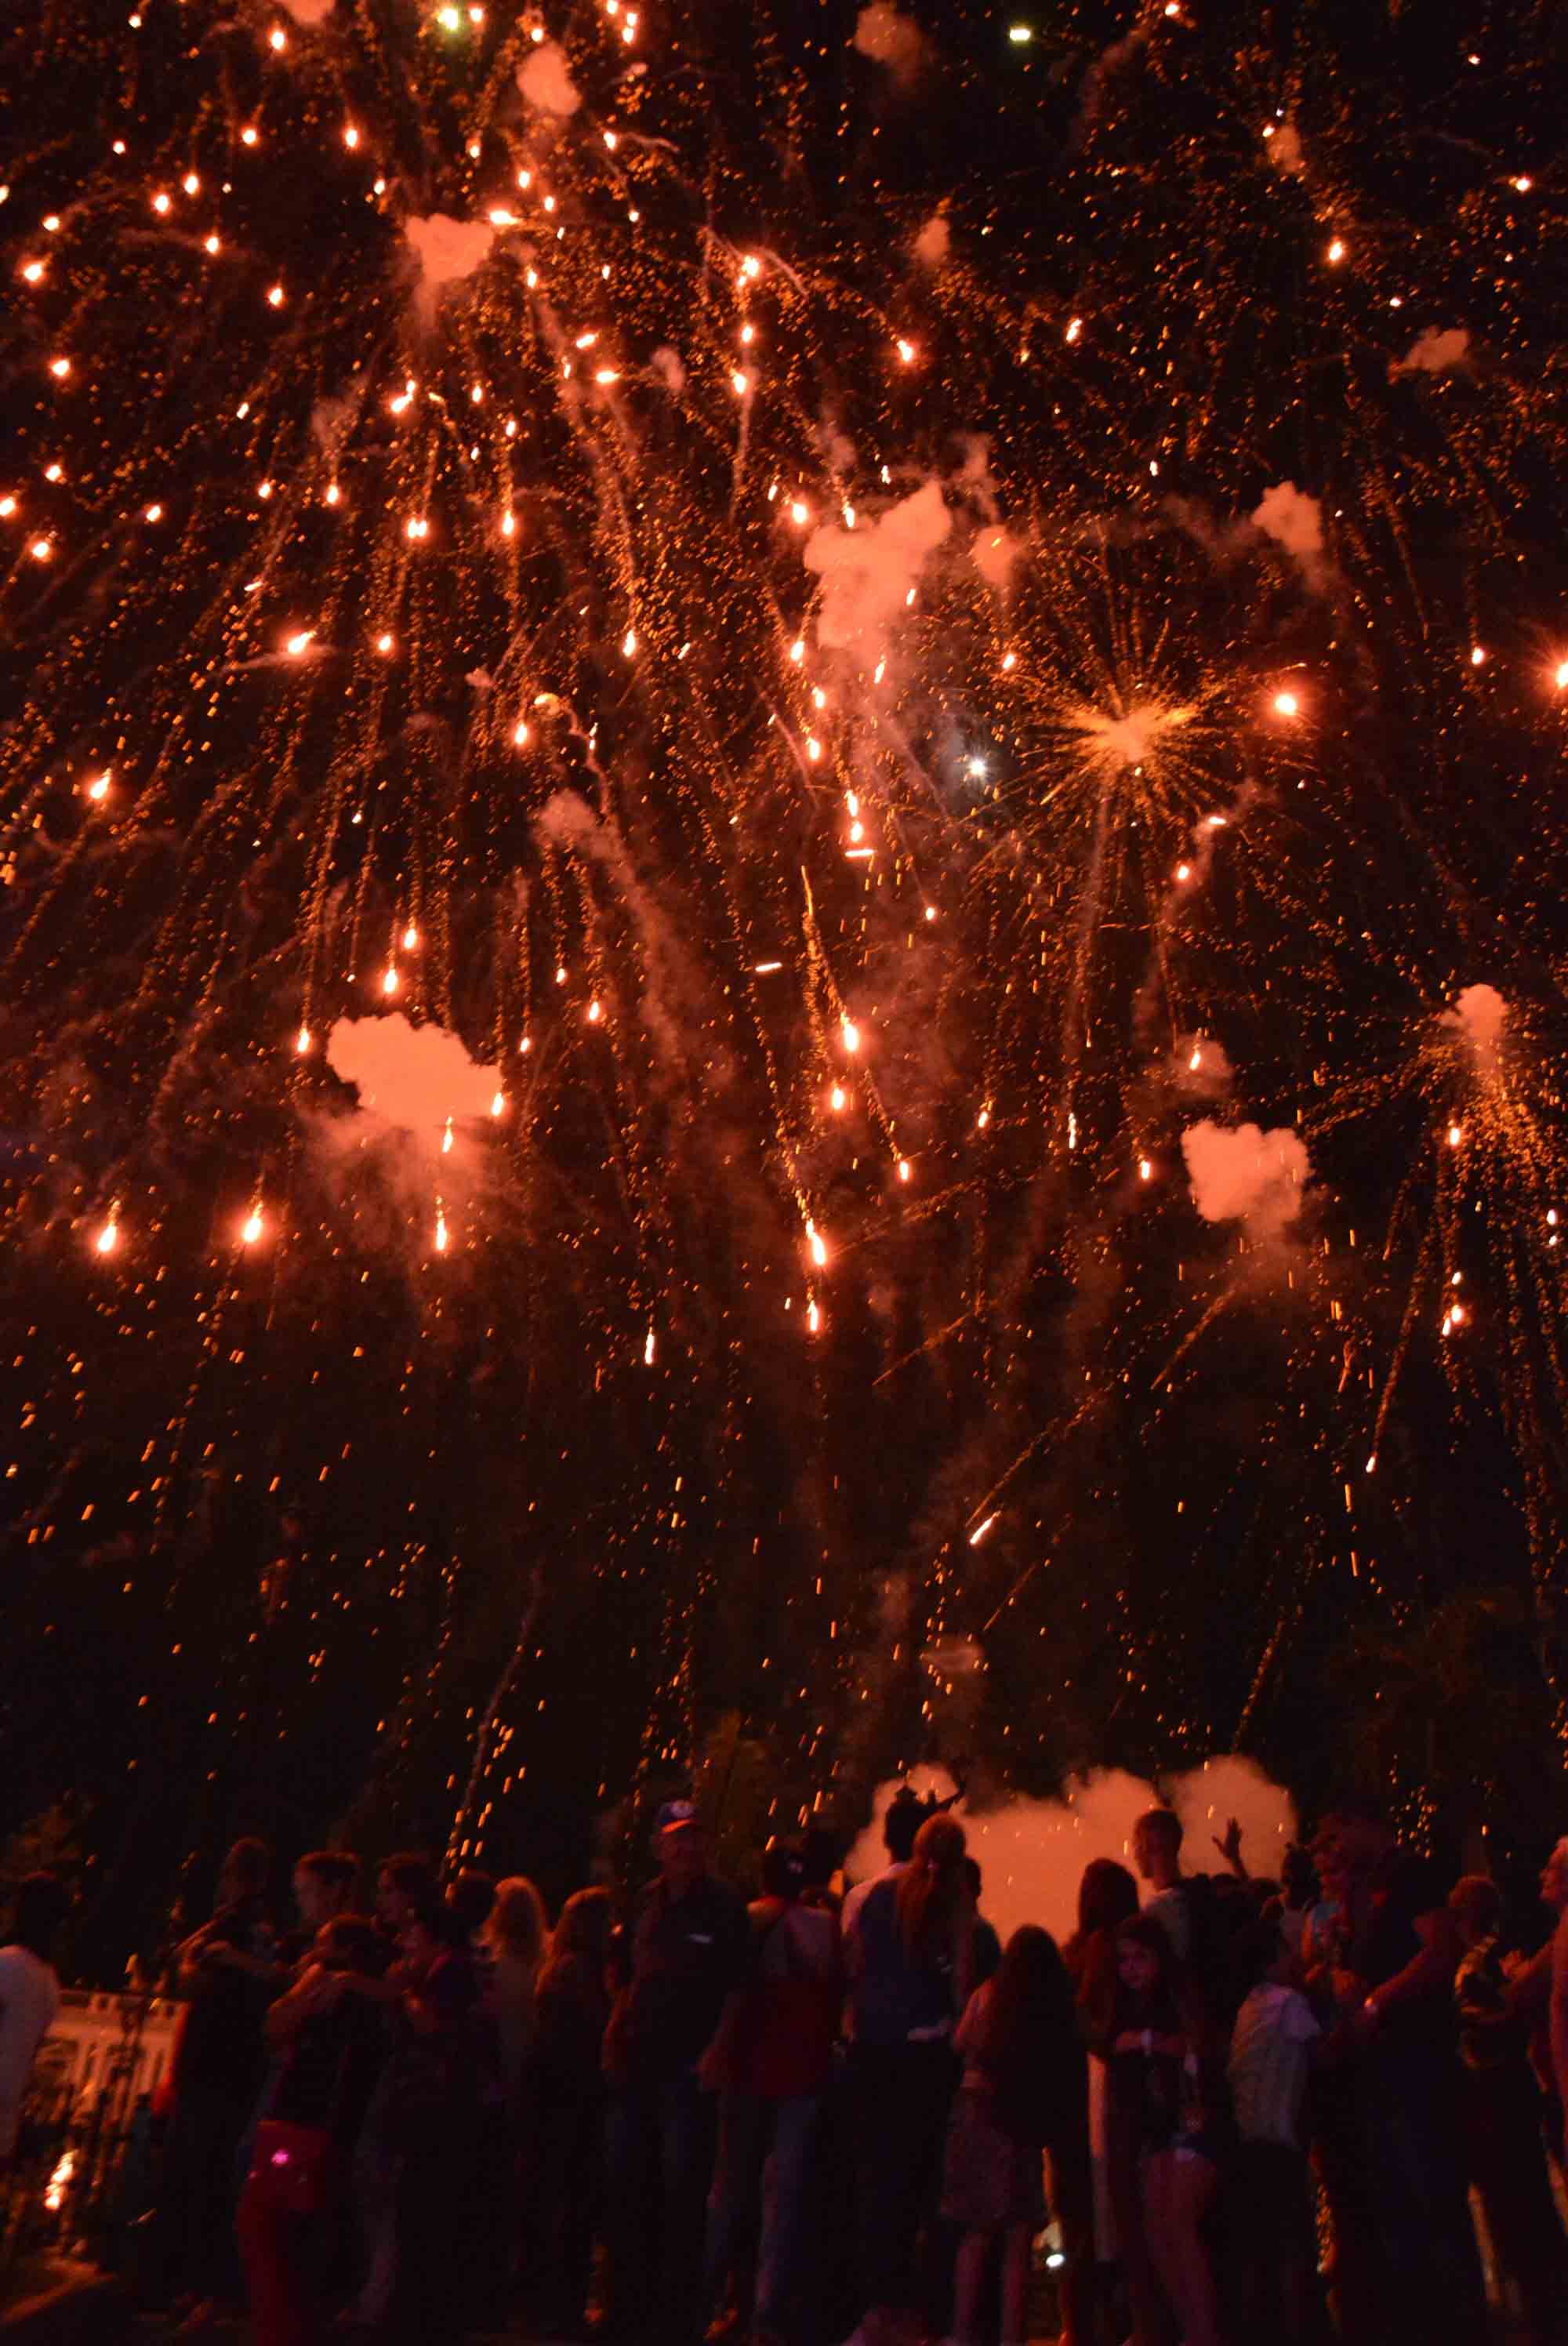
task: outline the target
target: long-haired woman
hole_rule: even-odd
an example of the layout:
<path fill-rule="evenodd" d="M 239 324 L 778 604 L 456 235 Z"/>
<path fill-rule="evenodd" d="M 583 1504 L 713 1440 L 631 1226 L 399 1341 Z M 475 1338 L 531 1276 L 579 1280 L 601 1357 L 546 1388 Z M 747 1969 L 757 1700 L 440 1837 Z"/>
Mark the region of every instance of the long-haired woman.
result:
<path fill-rule="evenodd" d="M 1223 2066 L 1200 2000 L 1192 1994 L 1161 1924 L 1141 1915 L 1121 1923 L 1115 1935 L 1115 1970 L 1097 1983 L 1090 2015 L 1091 2043 L 1107 2065 L 1107 2167 L 1120 2248 L 1133 2303 L 1137 2346 L 1151 2346 L 1165 2334 L 1165 2300 L 1179 2319 L 1186 2346 L 1217 2346 L 1217 2304 L 1214 2275 L 1200 2228 L 1217 2193 L 1226 2135 Z"/>
<path fill-rule="evenodd" d="M 953 2346 L 977 2346 L 986 2266 L 998 2239 L 1002 2249 L 1001 2339 L 1003 2346 L 1021 2346 L 1026 2336 L 1032 2242 L 1047 2216 L 1042 2181 L 1044 2153 L 1083 2127 L 1084 2063 L 1071 1985 L 1055 1943 L 1043 1928 L 1025 1924 L 1011 1936 L 997 1974 L 970 1998 L 954 2041 L 966 2064 L 948 2130 L 942 2214 L 964 2231 L 957 2259 Z"/>

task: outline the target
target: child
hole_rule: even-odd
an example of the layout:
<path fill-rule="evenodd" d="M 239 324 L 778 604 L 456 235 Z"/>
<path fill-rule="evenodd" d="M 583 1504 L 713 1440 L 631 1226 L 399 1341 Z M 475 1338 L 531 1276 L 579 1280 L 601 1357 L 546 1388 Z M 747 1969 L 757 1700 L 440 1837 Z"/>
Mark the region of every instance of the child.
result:
<path fill-rule="evenodd" d="M 1055 1943 L 1043 1929 L 1025 1924 L 1010 1940 L 996 1974 L 970 1997 L 953 2042 L 967 2064 L 952 2114 L 947 2138 L 942 2215 L 964 2229 L 956 2270 L 953 2346 L 972 2346 L 979 2334 L 981 2296 L 993 2244 L 1002 2241 L 1002 2346 L 1020 2346 L 1026 2338 L 1032 2242 L 1046 2218 L 1042 2179 L 1044 2151 L 1083 2123 L 1086 2080 L 1071 1985 Z"/>
<path fill-rule="evenodd" d="M 1313 2272 L 1316 2259 L 1310 2182 L 1298 2123 L 1319 2025 L 1305 1996 L 1289 1983 L 1294 1964 L 1279 1925 L 1261 1921 L 1243 1940 L 1239 1953 L 1248 1988 L 1235 2025 L 1228 2063 L 1229 2087 L 1242 2149 L 1234 2187 L 1234 2280 L 1237 2295 L 1237 2335 L 1304 2341 L 1314 2329 Z"/>

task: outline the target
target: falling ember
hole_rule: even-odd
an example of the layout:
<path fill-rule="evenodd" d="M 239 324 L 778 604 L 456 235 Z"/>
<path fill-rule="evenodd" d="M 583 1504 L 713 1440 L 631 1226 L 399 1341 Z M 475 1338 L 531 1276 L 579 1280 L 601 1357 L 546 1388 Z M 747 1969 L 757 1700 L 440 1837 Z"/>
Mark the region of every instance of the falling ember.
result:
<path fill-rule="evenodd" d="M 74 2150 L 67 2148 L 62 2152 L 51 2172 L 44 2197 L 44 2207 L 51 2213 L 57 2213 L 62 2207 L 75 2173 L 76 2156 Z"/>
<path fill-rule="evenodd" d="M 598 998 L 590 1000 L 586 1013 L 588 1023 L 598 1024 L 602 1017 L 602 1007 Z"/>
<path fill-rule="evenodd" d="M 420 942 L 417 928 L 411 923 L 404 931 L 402 941 L 403 950 L 412 953 L 416 950 Z"/>
<path fill-rule="evenodd" d="M 254 1245 L 261 1239 L 264 1229 L 264 1219 L 260 1209 L 254 1209 L 240 1226 L 239 1236 L 241 1243 L 247 1247 Z"/>
<path fill-rule="evenodd" d="M 101 1226 L 95 1241 L 96 1249 L 100 1254 L 107 1255 L 113 1252 L 118 1245 L 119 1234 L 117 1219 L 112 1216 Z"/>
<path fill-rule="evenodd" d="M 311 1052 L 312 1046 L 312 1035 L 308 1026 L 302 1025 L 298 1032 L 295 1042 L 295 1051 L 298 1056 L 306 1056 Z"/>
<path fill-rule="evenodd" d="M 813 1260 L 820 1268 L 826 1265 L 828 1258 L 826 1246 L 812 1219 L 809 1219 L 806 1225 L 809 1242 Z"/>
<path fill-rule="evenodd" d="M 899 1181 L 907 1183 L 911 1178 L 911 1168 L 908 1160 L 901 1158 L 898 1162 L 897 1170 Z"/>
<path fill-rule="evenodd" d="M 1146 1158 L 1139 1159 L 1138 1171 L 1140 1179 L 1146 1182 L 1152 1178 L 1154 1168 L 1152 1161 Z"/>
<path fill-rule="evenodd" d="M 969 1535 L 968 1544 L 972 1547 L 978 1546 L 983 1540 L 997 1520 L 997 1515 L 994 1512 L 987 1515 L 983 1519 Z"/>
<path fill-rule="evenodd" d="M 846 1018 L 841 1022 L 841 1037 L 845 1050 L 851 1055 L 859 1052 L 860 1041 L 860 1030 L 854 1023 Z"/>
<path fill-rule="evenodd" d="M 1555 684 L 1558 689 L 1568 689 L 1568 659 L 1560 663 L 1555 669 L 1554 678 Z"/>
<path fill-rule="evenodd" d="M 1344 259 L 1346 252 L 1346 246 L 1340 239 L 1335 238 L 1328 245 L 1325 257 L 1331 264 L 1337 264 Z"/>
<path fill-rule="evenodd" d="M 1196 1071 L 1199 1069 L 1202 1056 L 1200 1046 L 1195 1046 L 1190 1056 L 1188 1064 L 1191 1070 Z"/>
<path fill-rule="evenodd" d="M 434 1229 L 434 1245 L 436 1252 L 443 1252 L 447 1250 L 448 1243 L 448 1228 L 443 1210 L 438 1206 Z"/>
<path fill-rule="evenodd" d="M 905 339 L 900 338 L 897 343 L 898 353 L 901 362 L 907 365 L 913 363 L 917 354 L 916 345 Z"/>
<path fill-rule="evenodd" d="M 299 658 L 303 656 L 314 639 L 314 630 L 303 630 L 291 635 L 287 640 L 286 648 L 290 657 Z"/>
<path fill-rule="evenodd" d="M 1487 655 L 1483 647 L 1477 645 L 1471 648 L 1470 658 L 1472 667 L 1479 668 L 1485 663 Z"/>
<path fill-rule="evenodd" d="M 1299 700 L 1296 694 L 1285 689 L 1275 696 L 1273 705 L 1276 714 L 1285 718 L 1294 718 L 1299 711 Z"/>
<path fill-rule="evenodd" d="M 637 638 L 635 630 L 628 630 L 624 638 L 622 648 L 624 656 L 629 658 L 634 656 L 637 648 Z"/>
<path fill-rule="evenodd" d="M 525 721 L 520 720 L 514 727 L 512 738 L 514 745 L 520 748 L 527 746 L 530 737 L 530 730 Z"/>
<path fill-rule="evenodd" d="M 821 1320 L 819 1305 L 814 1299 L 808 1302 L 807 1320 L 809 1332 L 814 1335 L 820 1331 Z"/>
<path fill-rule="evenodd" d="M 112 776 L 107 770 L 94 778 L 87 787 L 87 797 L 99 803 L 106 799 L 110 790 Z"/>
<path fill-rule="evenodd" d="M 830 1106 L 835 1113 L 842 1111 L 847 1103 L 847 1095 L 841 1086 L 834 1085 L 830 1093 Z"/>
<path fill-rule="evenodd" d="M 1462 1127 L 1457 1123 L 1452 1123 L 1448 1128 L 1446 1137 L 1448 1145 L 1455 1149 L 1461 1145 L 1463 1135 Z"/>
<path fill-rule="evenodd" d="M 450 1116 L 445 1119 L 442 1142 L 442 1153 L 450 1153 L 453 1144 L 453 1123 Z"/>
<path fill-rule="evenodd" d="M 654 1329 L 650 1326 L 647 1333 L 644 1349 L 644 1364 L 650 1367 L 654 1364 L 656 1353 L 656 1338 Z"/>
<path fill-rule="evenodd" d="M 383 974 L 382 982 L 382 990 L 387 997 L 395 994 L 399 989 L 400 980 L 399 974 L 395 966 L 389 965 Z"/>
<path fill-rule="evenodd" d="M 502 1091 L 496 1091 L 492 1097 L 490 1111 L 492 1117 L 498 1118 L 503 1115 L 505 1107 L 505 1096 Z"/>

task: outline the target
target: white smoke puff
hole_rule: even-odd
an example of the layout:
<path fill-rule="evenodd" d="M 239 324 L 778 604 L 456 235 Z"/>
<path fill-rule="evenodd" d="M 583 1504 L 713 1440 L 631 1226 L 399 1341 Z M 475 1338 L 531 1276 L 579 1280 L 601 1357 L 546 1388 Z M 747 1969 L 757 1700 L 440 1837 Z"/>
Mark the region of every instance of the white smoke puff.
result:
<path fill-rule="evenodd" d="M 855 529 L 825 525 L 816 529 L 804 546 L 803 560 L 821 579 L 818 620 L 818 641 L 827 648 L 854 651 L 866 665 L 885 654 L 890 632 L 902 613 L 928 557 L 950 536 L 951 517 L 939 483 L 933 479 L 875 519 L 861 522 Z"/>
<path fill-rule="evenodd" d="M 1486 984 L 1475 984 L 1462 990 L 1451 1011 L 1442 1014 L 1441 1023 L 1469 1047 L 1480 1067 L 1488 1074 L 1494 1072 L 1508 1016 L 1508 1004 L 1496 989 Z"/>
<path fill-rule="evenodd" d="M 443 213 L 410 217 L 403 221 L 403 234 L 418 267 L 422 297 L 432 305 L 447 286 L 465 280 L 484 263 L 494 242 L 496 231 L 488 222 L 463 222 Z"/>
<path fill-rule="evenodd" d="M 277 4 L 300 27 L 310 29 L 319 26 L 331 15 L 335 5 L 335 0 L 277 0 Z"/>
<path fill-rule="evenodd" d="M 461 1040 L 435 1025 L 414 1026 L 401 1013 L 337 1020 L 326 1036 L 326 1058 L 335 1076 L 357 1088 L 361 1113 L 377 1126 L 405 1131 L 425 1145 L 437 1145 L 449 1119 L 457 1122 L 489 1116 L 500 1081 L 497 1069 L 474 1063 Z"/>
<path fill-rule="evenodd" d="M 971 558 L 983 578 L 999 594 L 1004 596 L 1009 592 L 1014 568 L 1025 551 L 1023 541 L 1005 530 L 985 527 L 977 533 L 971 548 Z"/>
<path fill-rule="evenodd" d="M 921 29 L 888 0 L 872 0 L 859 11 L 853 40 L 855 50 L 886 67 L 896 79 L 908 79 L 918 72 L 924 59 L 926 45 Z"/>
<path fill-rule="evenodd" d="M 915 259 L 927 267 L 939 268 L 948 260 L 951 251 L 951 229 L 947 219 L 938 212 L 925 222 L 912 240 L 911 249 Z"/>
<path fill-rule="evenodd" d="M 1075 1930 L 1078 1889 L 1085 1865 L 1100 1858 L 1133 1868 L 1132 1836 L 1136 1820 L 1161 1799 L 1154 1785 L 1122 1770 L 1095 1770 L 1070 1780 L 1060 1800 L 1010 1800 L 975 1813 L 958 1808 L 969 1851 L 983 1867 L 982 1911 L 1004 1941 L 1023 1923 L 1042 1924 L 1062 1943 Z M 1243 1861 L 1261 1877 L 1276 1877 L 1284 1848 L 1296 1832 L 1295 1812 L 1288 1795 L 1247 1760 L 1217 1759 L 1171 1782 L 1166 1790 L 1184 1826 L 1183 1868 L 1194 1874 L 1216 1870 L 1220 1861 L 1211 1844 L 1234 1814 L 1243 1826 Z M 845 1863 L 850 1880 L 870 1878 L 887 1863 L 881 1825 L 899 1784 L 888 1781 L 876 1790 L 872 1821 L 858 1838 Z M 916 1790 L 947 1798 L 956 1788 L 942 1769 L 921 1767 L 908 1779 Z"/>
<path fill-rule="evenodd" d="M 677 396 L 686 391 L 687 381 L 687 370 L 677 352 L 670 346 L 665 345 L 655 349 L 648 362 L 650 370 L 672 394 Z"/>
<path fill-rule="evenodd" d="M 1253 526 L 1276 542 L 1310 574 L 1320 566 L 1324 545 L 1321 505 L 1288 480 L 1268 489 L 1249 518 Z"/>
<path fill-rule="evenodd" d="M 1402 359 L 1391 362 L 1388 370 L 1390 380 L 1410 372 L 1421 372 L 1436 375 L 1463 367 L 1468 362 L 1471 338 L 1465 329 L 1427 329 L 1418 338 Z"/>
<path fill-rule="evenodd" d="M 1287 121 L 1276 127 L 1273 136 L 1265 141 L 1269 162 L 1274 168 L 1288 175 L 1298 176 L 1305 171 L 1305 158 L 1298 134 L 1292 123 Z"/>
<path fill-rule="evenodd" d="M 1179 1038 L 1172 1055 L 1170 1068 L 1182 1091 L 1215 1098 L 1228 1090 L 1234 1072 L 1224 1046 L 1214 1036 L 1195 1034 Z"/>
<path fill-rule="evenodd" d="M 581 98 L 571 75 L 565 52 L 558 42 L 548 40 L 534 46 L 516 73 L 516 84 L 525 102 L 538 112 L 561 120 L 571 117 L 580 107 Z"/>
<path fill-rule="evenodd" d="M 1252 1237 L 1278 1237 L 1300 1211 L 1302 1188 L 1311 1176 L 1309 1159 L 1304 1144 L 1293 1128 L 1282 1127 L 1266 1132 L 1254 1123 L 1230 1128 L 1207 1118 L 1183 1131 L 1181 1143 L 1195 1201 L 1202 1217 L 1212 1223 L 1239 1219 Z"/>

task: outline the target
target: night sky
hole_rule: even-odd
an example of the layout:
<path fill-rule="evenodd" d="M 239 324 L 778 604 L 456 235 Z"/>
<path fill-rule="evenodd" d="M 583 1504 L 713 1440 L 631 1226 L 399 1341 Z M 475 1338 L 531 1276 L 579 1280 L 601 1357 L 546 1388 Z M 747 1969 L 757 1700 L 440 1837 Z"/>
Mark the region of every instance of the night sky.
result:
<path fill-rule="evenodd" d="M 983 1786 L 1044 1790 L 1081 1761 L 1168 1766 L 1244 1748 L 1309 1800 L 1352 1761 L 1441 1831 L 1479 1801 L 1528 1841 L 1567 1688 L 1563 1502 L 1564 391 L 1563 8 L 1268 6 L 426 5 L 426 0 L 15 0 L 1 33 L 0 838 L 6 1827 L 26 1828 L 69 1792 L 95 1949 L 148 1935 L 189 1858 L 235 1831 L 459 1845 L 569 1886 L 601 1810 L 748 1744 L 779 1823 L 820 1801 L 850 1821 L 894 1765 L 964 1749 Z"/>

